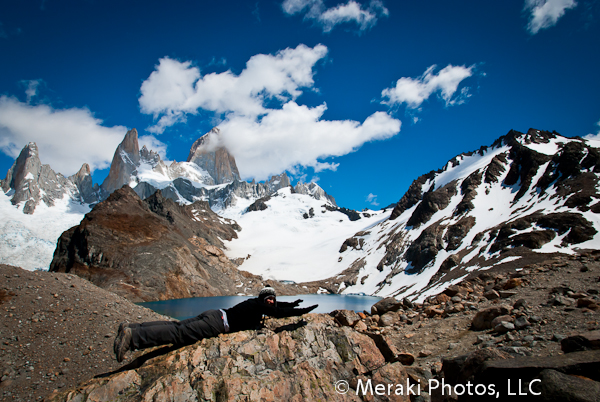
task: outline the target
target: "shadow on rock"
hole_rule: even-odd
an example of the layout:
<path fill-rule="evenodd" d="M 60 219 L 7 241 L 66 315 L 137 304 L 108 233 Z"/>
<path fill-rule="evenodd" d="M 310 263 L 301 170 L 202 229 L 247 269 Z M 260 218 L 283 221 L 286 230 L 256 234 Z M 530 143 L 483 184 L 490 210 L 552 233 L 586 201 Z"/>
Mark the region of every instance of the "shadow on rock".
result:
<path fill-rule="evenodd" d="M 183 346 L 176 346 L 165 346 L 151 351 L 138 357 L 131 362 L 117 369 L 107 373 L 98 374 L 93 378 L 105 378 L 113 375 L 118 373 L 136 369 L 142 366 L 145 362 L 149 360 L 166 354 L 174 350 L 181 348 Z"/>
<path fill-rule="evenodd" d="M 305 320 L 301 320 L 295 323 L 292 323 L 278 327 L 274 329 L 273 328 L 273 332 L 278 333 L 285 331 L 293 331 L 298 329 L 307 325 L 307 323 Z"/>

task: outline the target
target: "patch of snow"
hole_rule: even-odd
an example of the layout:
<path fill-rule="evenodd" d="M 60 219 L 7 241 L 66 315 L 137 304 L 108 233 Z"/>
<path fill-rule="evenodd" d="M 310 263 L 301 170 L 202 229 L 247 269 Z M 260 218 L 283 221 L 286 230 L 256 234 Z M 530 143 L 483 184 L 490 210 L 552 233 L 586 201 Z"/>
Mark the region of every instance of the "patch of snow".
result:
<path fill-rule="evenodd" d="M 322 213 L 324 201 L 315 199 L 307 195 L 299 194 L 292 194 L 289 188 L 283 188 L 266 203 L 269 208 L 263 211 L 244 212 L 252 201 L 238 198 L 236 205 L 220 212 L 224 217 L 234 219 L 242 228 L 237 237 L 226 244 L 227 248 L 225 252 L 228 258 L 243 258 L 252 255 L 238 268 L 262 276 L 266 279 L 287 280 L 301 282 L 325 279 L 337 275 L 347 267 L 339 262 L 339 250 L 344 241 L 358 232 L 366 230 L 389 216 L 391 212 L 369 211 L 372 217 L 351 221 L 344 213 L 328 211 Z M 302 215 L 311 209 L 315 211 L 314 217 L 306 219 Z"/>
<path fill-rule="evenodd" d="M 518 260 L 522 258 L 522 256 L 509 256 L 497 262 L 496 265 L 502 264 Z"/>
<path fill-rule="evenodd" d="M 42 269 L 47 270 L 52 260 L 57 241 L 63 232 L 74 226 L 78 225 L 85 215 L 90 209 L 88 205 L 72 202 L 66 194 L 62 199 L 55 200 L 54 207 L 49 207 L 42 203 L 38 205 L 32 215 L 22 213 L 23 203 L 16 207 L 12 205 L 8 196 L 0 191 L 0 263 L 17 266 L 30 270 Z"/>
<path fill-rule="evenodd" d="M 463 179 L 467 177 L 472 173 L 487 166 L 495 156 L 509 150 L 508 146 L 485 150 L 483 157 L 477 152 L 470 156 L 461 155 L 457 157 L 459 164 L 453 167 L 449 161 L 444 171 L 437 175 L 435 179 L 435 188 L 438 189 L 455 180 Z"/>
<path fill-rule="evenodd" d="M 563 137 L 559 137 L 551 140 L 547 143 L 524 143 L 523 139 L 519 139 L 519 142 L 526 147 L 535 151 L 539 153 L 551 156 L 556 154 L 560 149 L 561 145 L 578 140 L 568 139 Z"/>

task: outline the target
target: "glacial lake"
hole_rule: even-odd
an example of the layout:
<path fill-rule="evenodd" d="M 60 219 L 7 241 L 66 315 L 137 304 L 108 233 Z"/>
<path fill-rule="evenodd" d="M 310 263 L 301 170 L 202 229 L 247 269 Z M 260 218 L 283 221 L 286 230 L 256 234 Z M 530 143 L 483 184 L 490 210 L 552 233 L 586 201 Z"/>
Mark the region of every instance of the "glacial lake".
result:
<path fill-rule="evenodd" d="M 207 310 L 216 309 L 226 309 L 252 297 L 246 296 L 218 296 L 216 297 L 208 297 L 190 298 L 138 303 L 139 305 L 150 309 L 158 313 L 180 320 L 196 316 Z M 297 299 L 303 300 L 299 307 L 307 307 L 316 304 L 320 306 L 311 312 L 313 313 L 328 313 L 334 310 L 346 309 L 361 312 L 365 310 L 370 312 L 371 306 L 380 300 L 380 297 L 356 295 L 316 294 L 304 294 L 306 295 L 286 296 L 278 296 L 277 301 L 293 302 Z"/>

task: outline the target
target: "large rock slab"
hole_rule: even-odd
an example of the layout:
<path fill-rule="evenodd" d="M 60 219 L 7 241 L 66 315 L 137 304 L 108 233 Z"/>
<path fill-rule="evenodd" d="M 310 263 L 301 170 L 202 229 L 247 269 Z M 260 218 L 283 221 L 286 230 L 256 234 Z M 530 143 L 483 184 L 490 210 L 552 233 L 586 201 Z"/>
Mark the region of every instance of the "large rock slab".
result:
<path fill-rule="evenodd" d="M 577 351 L 591 350 L 596 349 L 600 349 L 600 331 L 598 330 L 596 331 L 591 331 L 569 336 L 561 341 L 561 349 L 566 353 Z"/>
<path fill-rule="evenodd" d="M 464 400 L 484 401 L 489 400 L 498 400 L 496 395 L 506 398 L 514 396 L 526 397 L 527 400 L 543 400 L 562 401 L 566 400 L 549 391 L 557 387 L 555 376 L 548 375 L 548 371 L 559 372 L 563 375 L 576 376 L 587 378 L 591 386 L 600 380 L 600 350 L 576 352 L 563 355 L 542 357 L 523 357 L 500 360 L 493 360 L 485 361 L 475 375 L 472 383 L 486 386 L 488 391 L 493 384 L 495 394 L 491 396 L 477 396 L 465 397 Z M 546 396 L 551 399 L 543 399 L 541 395 L 536 395 L 541 388 L 545 388 Z"/>
<path fill-rule="evenodd" d="M 76 388 L 63 391 L 49 396 L 48 401 L 149 401 L 170 400 L 193 401 L 359 401 L 363 400 L 376 401 L 390 400 L 397 401 L 410 401 L 408 396 L 394 396 L 365 395 L 364 400 L 356 393 L 357 377 L 362 381 L 363 387 L 370 381 L 371 386 L 406 383 L 408 378 L 405 368 L 399 363 L 387 364 L 372 339 L 347 327 L 338 327 L 333 318 L 326 315 L 311 314 L 305 316 L 307 324 L 295 330 L 276 332 L 269 329 L 226 334 L 144 360 L 143 356 L 118 372 L 90 380 Z M 272 329 L 297 321 L 297 317 L 280 320 L 271 320 L 268 325 Z M 158 354 L 156 350 L 148 355 Z"/>
<path fill-rule="evenodd" d="M 539 394 L 535 400 L 548 401 L 577 402 L 597 402 L 600 398 L 600 384 L 599 382 L 573 375 L 567 375 L 554 370 L 543 370 L 538 378 L 540 380 L 532 385 L 532 391 Z"/>
<path fill-rule="evenodd" d="M 397 311 L 403 307 L 403 303 L 399 301 L 393 297 L 388 297 L 381 300 L 374 304 L 371 308 L 371 314 L 382 315 L 390 311 Z"/>

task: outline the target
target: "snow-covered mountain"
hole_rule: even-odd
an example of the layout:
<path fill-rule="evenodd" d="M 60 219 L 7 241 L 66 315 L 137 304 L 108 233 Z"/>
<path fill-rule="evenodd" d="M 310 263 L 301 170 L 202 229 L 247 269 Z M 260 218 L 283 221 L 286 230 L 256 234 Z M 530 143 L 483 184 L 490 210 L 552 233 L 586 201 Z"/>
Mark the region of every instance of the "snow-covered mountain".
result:
<path fill-rule="evenodd" d="M 271 279 L 292 281 L 297 283 L 320 280 L 336 276 L 344 269 L 340 263 L 340 248 L 346 239 L 387 219 L 392 211 L 367 211 L 357 212 L 336 207 L 326 196 L 321 188 L 312 183 L 308 185 L 297 185 L 294 189 L 287 187 L 279 190 L 271 196 L 259 200 L 251 204 L 248 200 L 240 201 L 235 205 L 221 211 L 219 215 L 234 220 L 242 228 L 237 237 L 226 243 L 225 253 L 229 258 L 242 260 L 240 269 Z"/>
<path fill-rule="evenodd" d="M 84 164 L 78 173 L 69 177 L 54 172 L 49 165 L 42 165 L 36 144 L 31 142 L 24 148 L 0 185 L 3 191 L 0 196 L 0 238 L 5 239 L 0 244 L 0 263 L 19 265 L 27 269 L 47 269 L 58 238 L 64 231 L 79 223 L 92 206 L 106 199 L 117 189 L 128 184 L 143 200 L 160 189 L 163 197 L 173 200 L 180 204 L 191 204 L 197 201 L 207 201 L 214 211 L 223 211 L 239 203 L 246 206 L 261 198 L 275 194 L 278 190 L 290 186 L 290 180 L 284 172 L 263 183 L 241 181 L 234 157 L 224 148 L 211 146 L 211 142 L 218 142 L 219 129 L 215 128 L 194 143 L 186 162 L 173 162 L 168 166 L 155 152 L 139 146 L 137 129 L 129 130 L 115 152 L 108 176 L 101 185 L 93 184 L 88 164 Z M 335 200 L 314 183 L 306 184 L 300 183 L 294 188 L 297 192 L 312 198 L 326 200 L 335 208 Z"/>
<path fill-rule="evenodd" d="M 86 212 L 90 212 L 89 203 L 98 202 L 99 188 L 93 185 L 88 164 L 84 164 L 76 175 L 67 177 L 53 171 L 49 165 L 42 165 L 36 144 L 30 142 L 23 149 L 13 165 L 9 170 L 4 180 L 0 180 L 0 187 L 4 190 L 0 194 L 0 263 L 15 265 L 28 269 L 47 269 L 52 259 L 52 255 L 56 246 L 56 241 L 63 231 L 80 222 Z"/>
<path fill-rule="evenodd" d="M 156 153 L 138 147 L 136 130 L 130 131 L 115 153 L 110 175 L 101 186 L 91 185 L 84 169 L 73 179 L 51 174 L 49 167 L 36 167 L 34 147 L 30 144 L 23 152 L 26 157 L 18 159 L 2 184 L 5 194 L 0 194 L 0 212 L 4 216 L 0 233 L 6 241 L 0 243 L 0 263 L 22 264 L 27 268 L 47 267 L 52 247 L 61 232 L 81 220 L 87 206 L 84 196 L 103 200 L 110 189 L 128 184 L 143 200 L 161 189 L 161 196 L 185 205 L 204 200 L 221 216 L 236 221 L 242 230 L 224 243 L 224 254 L 242 270 L 271 279 L 304 283 L 312 289 L 320 287 L 330 292 L 357 293 L 385 296 L 391 295 L 421 300 L 465 278 L 489 269 L 518 269 L 552 253 L 576 253 L 579 249 L 600 249 L 600 196 L 599 192 L 600 141 L 564 137 L 559 134 L 530 129 L 526 134 L 512 131 L 487 147 L 455 157 L 442 169 L 425 174 L 415 180 L 393 209 L 357 212 L 337 207 L 335 200 L 314 183 L 291 186 L 286 173 L 262 183 L 240 181 L 235 161 L 227 151 L 205 148 L 211 135 L 219 135 L 216 129 L 194 144 L 187 162 L 174 162 L 168 167 Z M 14 200 L 21 211 L 29 213 L 15 218 Z"/>
<path fill-rule="evenodd" d="M 226 216 L 237 221 L 243 229 L 228 245 L 227 255 L 232 258 L 246 258 L 240 268 L 264 277 L 299 282 L 318 282 L 329 291 L 387 296 L 409 297 L 421 300 L 465 278 L 494 267 L 519 268 L 550 253 L 574 253 L 579 249 L 600 249 L 600 197 L 598 184 L 600 171 L 600 141 L 563 137 L 558 134 L 531 129 L 526 134 L 511 131 L 488 147 L 454 157 L 443 169 L 426 174 L 416 179 L 392 211 L 367 211 L 358 222 L 337 218 L 342 215 L 327 214 L 327 206 L 312 199 L 294 199 L 295 195 L 283 190 L 266 202 L 259 212 L 243 213 L 243 209 L 230 208 L 225 212 Z M 304 219 L 309 211 L 312 219 Z"/>
<path fill-rule="evenodd" d="M 362 292 L 371 295 L 409 297 L 421 300 L 470 275 L 477 275 L 480 271 L 509 264 L 512 268 L 523 267 L 541 253 L 559 253 L 574 254 L 579 250 L 600 248 L 600 197 L 598 184 L 600 171 L 600 142 L 578 138 L 567 138 L 555 133 L 531 129 L 525 134 L 513 131 L 500 138 L 491 147 L 483 147 L 477 151 L 457 156 L 442 169 L 422 176 L 415 180 L 393 210 L 389 219 L 359 233 L 350 239 L 353 246 L 340 253 L 339 273 L 352 266 L 361 267 L 352 277 L 339 285 L 342 293 Z"/>

